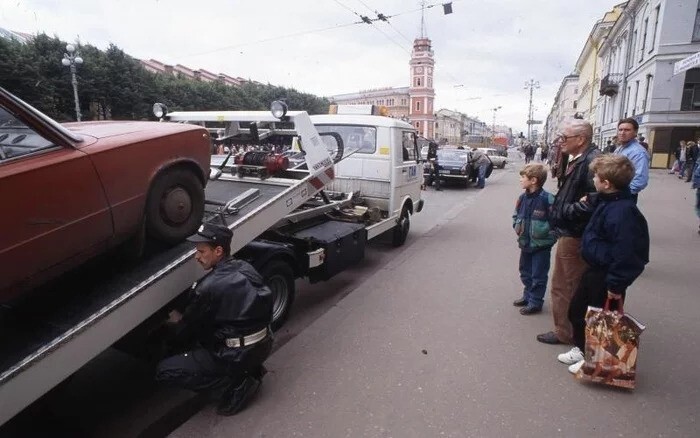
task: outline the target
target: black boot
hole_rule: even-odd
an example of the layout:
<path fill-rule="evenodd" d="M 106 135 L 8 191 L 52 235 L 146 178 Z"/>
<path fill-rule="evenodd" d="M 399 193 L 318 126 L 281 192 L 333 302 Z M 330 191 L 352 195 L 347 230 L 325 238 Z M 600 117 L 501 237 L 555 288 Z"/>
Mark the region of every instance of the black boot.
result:
<path fill-rule="evenodd" d="M 247 376 L 239 386 L 235 387 L 233 385 L 225 391 L 219 404 L 217 407 L 217 414 L 224 416 L 229 416 L 234 415 L 244 409 L 256 393 L 261 385 L 261 380 L 250 376 Z"/>

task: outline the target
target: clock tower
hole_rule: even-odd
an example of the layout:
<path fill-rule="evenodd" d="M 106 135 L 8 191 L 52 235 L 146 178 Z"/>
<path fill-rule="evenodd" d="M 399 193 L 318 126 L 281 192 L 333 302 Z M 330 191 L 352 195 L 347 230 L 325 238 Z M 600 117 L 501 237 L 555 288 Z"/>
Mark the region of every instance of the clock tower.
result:
<path fill-rule="evenodd" d="M 435 120 L 433 104 L 435 96 L 433 85 L 434 61 L 434 55 L 431 49 L 431 40 L 426 37 L 422 36 L 415 39 L 410 63 L 410 78 L 409 95 L 410 99 L 409 122 L 417 129 L 419 134 L 429 139 L 434 139 Z"/>

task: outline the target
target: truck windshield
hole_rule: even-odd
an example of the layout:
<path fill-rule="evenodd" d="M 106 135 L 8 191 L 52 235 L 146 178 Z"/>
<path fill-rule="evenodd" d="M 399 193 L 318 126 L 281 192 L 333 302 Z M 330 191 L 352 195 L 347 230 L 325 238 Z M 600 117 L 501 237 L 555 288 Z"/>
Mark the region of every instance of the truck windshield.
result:
<path fill-rule="evenodd" d="M 376 148 L 376 128 L 371 126 L 351 125 L 315 125 L 319 133 L 334 132 L 339 134 L 343 140 L 345 153 L 351 152 L 364 153 L 370 154 L 375 152 Z M 326 141 L 333 141 L 328 137 L 321 137 Z"/>

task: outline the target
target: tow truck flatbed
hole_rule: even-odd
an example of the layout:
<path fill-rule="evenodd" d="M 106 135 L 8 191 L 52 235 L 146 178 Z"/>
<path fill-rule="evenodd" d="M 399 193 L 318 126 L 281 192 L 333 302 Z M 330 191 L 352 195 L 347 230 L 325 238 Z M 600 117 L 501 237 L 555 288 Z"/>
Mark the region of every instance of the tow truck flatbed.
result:
<path fill-rule="evenodd" d="M 129 266 L 123 266 L 105 273 L 103 277 L 89 279 L 90 265 L 69 274 L 54 285 L 55 290 L 41 291 L 41 295 L 52 298 L 46 302 L 25 303 L 24 309 L 2 309 L 0 320 L 0 426 L 154 314 L 185 290 L 204 273 L 193 259 L 194 250 L 191 244 L 184 242 Z M 265 179 L 224 174 L 207 184 L 206 199 L 215 203 L 207 205 L 206 220 L 223 220 L 235 232 L 231 252 L 236 252 L 319 192 L 323 185 L 318 182 L 318 176 L 333 168 L 331 162 L 305 112 L 293 112 L 289 114 L 301 138 L 306 138 L 308 167 L 314 171 L 291 171 Z M 244 119 L 252 114 L 259 120 L 274 119 L 268 114 L 256 112 L 246 113 L 239 114 Z M 235 204 L 235 210 L 225 215 L 219 214 L 225 203 Z M 66 288 L 73 289 L 66 295 Z"/>

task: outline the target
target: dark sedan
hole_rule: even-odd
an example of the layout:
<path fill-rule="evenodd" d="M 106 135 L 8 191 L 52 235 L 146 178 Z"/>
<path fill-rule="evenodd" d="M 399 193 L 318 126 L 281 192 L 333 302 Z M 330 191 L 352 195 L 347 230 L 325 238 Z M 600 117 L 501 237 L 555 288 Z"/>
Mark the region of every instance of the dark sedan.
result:
<path fill-rule="evenodd" d="M 447 182 L 454 181 L 466 186 L 471 178 L 474 171 L 471 165 L 468 164 L 470 157 L 470 151 L 461 149 L 439 149 L 437 152 L 438 171 L 441 181 Z M 431 166 L 424 166 L 424 174 L 428 185 L 432 184 L 434 177 L 431 171 Z"/>

